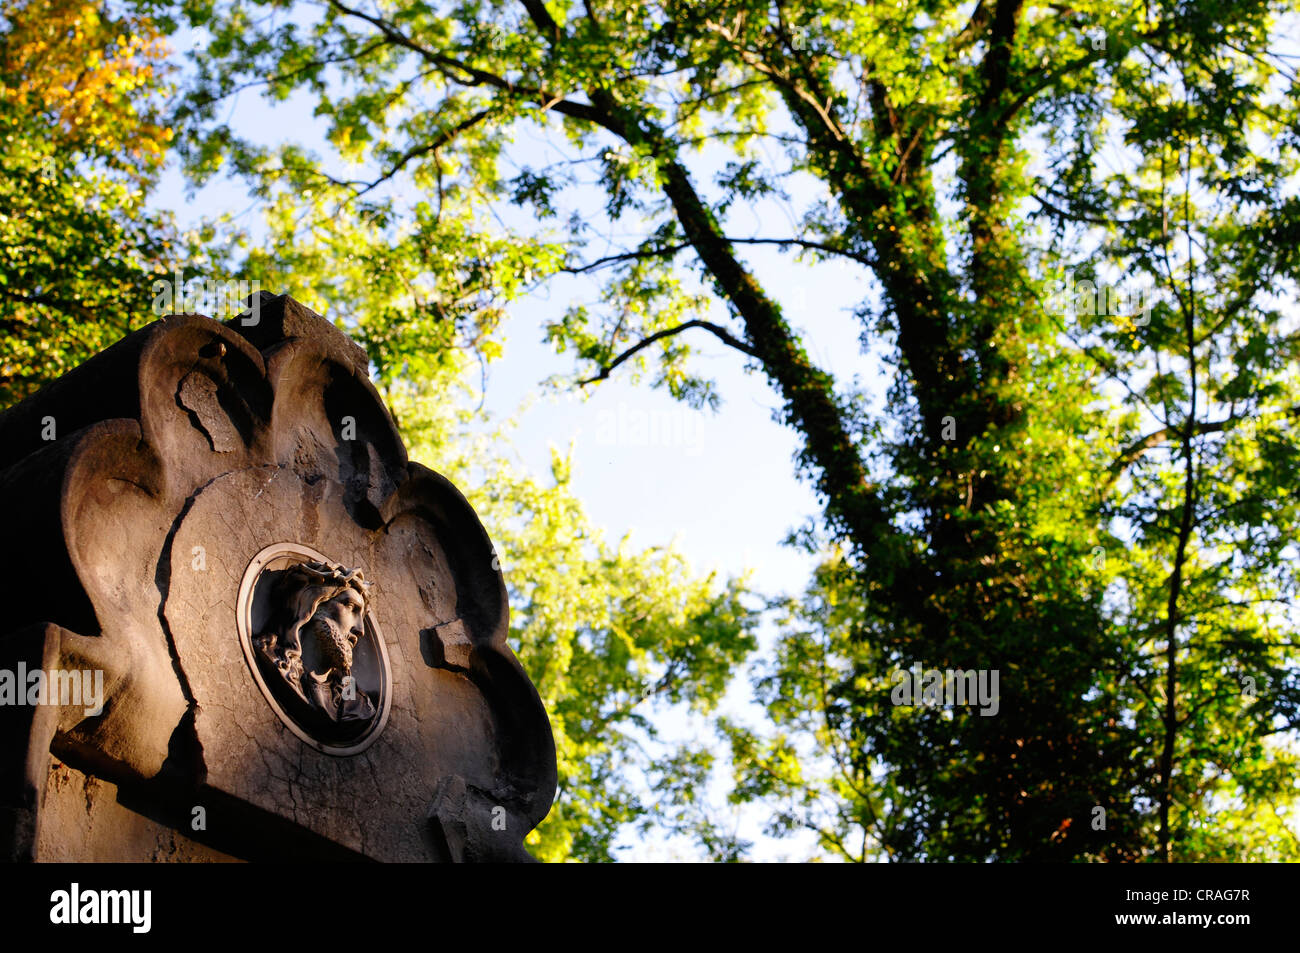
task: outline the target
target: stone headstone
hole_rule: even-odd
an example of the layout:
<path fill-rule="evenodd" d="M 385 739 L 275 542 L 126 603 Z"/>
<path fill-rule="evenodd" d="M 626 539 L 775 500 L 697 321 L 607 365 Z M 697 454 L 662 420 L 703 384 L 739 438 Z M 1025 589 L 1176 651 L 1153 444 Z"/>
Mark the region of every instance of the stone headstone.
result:
<path fill-rule="evenodd" d="M 551 728 L 537 693 L 506 643 L 508 610 L 505 586 L 488 536 L 462 493 L 437 473 L 412 461 L 367 372 L 367 354 L 333 325 L 286 296 L 260 295 L 246 313 L 224 324 L 199 315 L 174 315 L 140 329 L 0 416 L 0 499 L 8 532 L 2 560 L 10 607 L 0 622 L 0 845 L 12 859 L 69 860 L 370 859 L 385 861 L 527 861 L 523 840 L 548 812 L 557 782 Z"/>

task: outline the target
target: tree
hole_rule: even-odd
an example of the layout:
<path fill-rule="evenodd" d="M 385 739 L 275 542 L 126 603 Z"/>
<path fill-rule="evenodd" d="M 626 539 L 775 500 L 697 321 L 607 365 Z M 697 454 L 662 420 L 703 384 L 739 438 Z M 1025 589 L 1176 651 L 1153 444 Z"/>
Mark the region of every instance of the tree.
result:
<path fill-rule="evenodd" d="M 786 641 L 772 677 L 796 697 L 818 684 L 823 726 L 799 725 L 842 778 L 829 788 L 794 768 L 790 745 L 728 725 L 744 799 L 826 790 L 836 803 L 829 826 L 795 811 L 833 849 L 855 823 L 864 840 L 846 856 L 952 859 L 1195 858 L 1293 849 L 1261 826 L 1245 840 L 1230 824 L 1234 799 L 1288 811 L 1297 700 L 1289 614 L 1295 609 L 1296 315 L 1274 297 L 1293 295 L 1296 276 L 1296 86 L 1288 59 L 1272 48 L 1290 7 L 1256 2 L 1120 4 L 760 2 L 403 2 L 232 0 L 183 6 L 190 23 L 211 33 L 192 96 L 177 118 L 196 133 L 185 149 L 199 178 L 229 160 L 274 208 L 281 242 L 345 235 L 351 287 L 431 275 L 414 302 L 378 315 L 365 330 L 382 355 L 444 354 L 457 341 L 491 357 L 499 306 L 520 288 L 557 272 L 602 276 L 603 308 L 574 307 L 548 324 L 550 340 L 577 355 L 581 385 L 654 368 L 656 383 L 700 406 L 720 396 L 691 368 L 689 339 L 708 333 L 770 382 L 802 444 L 795 465 L 820 491 L 825 516 L 802 540 L 838 555 L 789 619 L 824 640 L 815 652 Z M 761 245 L 860 268 L 868 288 L 859 315 L 864 339 L 895 364 L 885 418 L 871 418 L 864 396 L 818 367 L 748 256 Z M 325 161 L 296 146 L 259 149 L 217 119 L 219 106 L 245 84 L 313 97 L 336 155 Z M 915 666 L 1000 672 L 998 716 L 891 705 L 890 677 Z M 785 234 L 739 232 L 740 209 L 768 208 L 810 181 L 818 188 Z M 531 129 L 563 158 L 533 167 L 509 141 Z M 637 239 L 609 254 L 583 256 L 588 240 L 615 225 Z M 581 204 L 583 171 L 605 191 L 603 214 Z M 762 784 L 753 771 L 778 755 L 790 770 Z M 526 206 L 534 216 L 491 217 L 496 202 Z M 853 612 L 825 611 L 833 591 Z M 778 725 L 790 714 L 767 695 Z M 712 295 L 693 293 L 691 270 Z"/>
<path fill-rule="evenodd" d="M 166 50 L 161 36 L 146 18 L 85 0 L 5 0 L 0 5 L 0 136 L 5 140 L 0 181 L 0 325 L 6 337 L 6 354 L 0 376 L 0 405 L 13 403 L 148 319 L 149 287 L 154 272 L 168 272 L 179 253 L 168 216 L 145 211 L 145 202 L 159 172 L 172 131 L 161 121 Z"/>

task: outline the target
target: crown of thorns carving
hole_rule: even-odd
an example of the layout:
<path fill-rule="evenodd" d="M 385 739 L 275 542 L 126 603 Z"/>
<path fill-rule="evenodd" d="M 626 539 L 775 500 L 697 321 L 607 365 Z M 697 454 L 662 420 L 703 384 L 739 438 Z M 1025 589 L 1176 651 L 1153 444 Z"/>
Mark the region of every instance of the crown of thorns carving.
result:
<path fill-rule="evenodd" d="M 355 590 L 362 598 L 363 606 L 368 606 L 369 595 L 372 584 L 364 579 L 363 571 L 358 568 L 350 569 L 339 564 L 329 562 L 307 561 L 296 565 L 287 570 L 284 579 L 285 583 L 301 581 L 305 586 L 328 588 L 336 595 L 348 588 Z"/>

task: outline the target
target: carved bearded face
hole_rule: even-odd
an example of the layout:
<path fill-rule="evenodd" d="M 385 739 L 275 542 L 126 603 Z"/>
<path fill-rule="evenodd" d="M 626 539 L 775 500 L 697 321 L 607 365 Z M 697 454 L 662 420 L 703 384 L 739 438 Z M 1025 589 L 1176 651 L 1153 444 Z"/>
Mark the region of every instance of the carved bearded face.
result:
<path fill-rule="evenodd" d="M 327 562 L 304 562 L 285 570 L 271 596 L 275 606 L 269 627 L 253 640 L 255 648 L 295 698 L 283 700 L 291 707 L 304 703 L 308 710 L 299 713 L 309 720 L 322 714 L 333 723 L 364 722 L 376 715 L 376 696 L 357 688 L 352 679 L 355 647 L 367 636 L 366 619 L 369 585 L 358 570 Z"/>
<path fill-rule="evenodd" d="M 302 639 L 314 639 L 324 666 L 323 670 L 312 674 L 320 676 L 332 673 L 337 676 L 348 675 L 351 671 L 354 647 L 363 634 L 364 616 L 365 609 L 361 595 L 354 589 L 349 587 L 330 599 L 321 603 L 311 618 L 302 628 Z"/>

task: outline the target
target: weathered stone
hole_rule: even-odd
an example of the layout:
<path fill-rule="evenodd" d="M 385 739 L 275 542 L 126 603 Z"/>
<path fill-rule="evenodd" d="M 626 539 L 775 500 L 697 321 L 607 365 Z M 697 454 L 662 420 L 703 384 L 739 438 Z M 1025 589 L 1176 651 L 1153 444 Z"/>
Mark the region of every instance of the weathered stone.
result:
<path fill-rule="evenodd" d="M 463 496 L 440 475 L 407 460 L 402 441 L 366 374 L 366 355 L 334 326 L 287 297 L 260 296 L 251 312 L 222 324 L 194 314 L 165 318 L 127 337 L 0 417 L 0 494 L 14 534 L 4 556 L 8 579 L 21 581 L 23 597 L 0 628 L 0 670 L 102 672 L 102 713 L 72 703 L 0 706 L 0 844 L 11 858 L 108 859 L 114 852 L 103 824 L 123 827 L 120 860 L 303 857 L 409 860 L 528 860 L 522 840 L 549 810 L 556 783 L 554 743 L 538 695 L 507 646 L 507 594 L 486 533 Z M 54 783 L 52 757 L 83 782 Z M 192 830 L 190 813 L 201 806 L 208 823 Z M 122 822 L 123 810 L 146 820 Z"/>
<path fill-rule="evenodd" d="M 429 642 L 431 652 L 427 662 L 437 667 L 463 671 L 471 667 L 472 640 L 462 620 L 457 619 L 450 622 L 437 626 L 432 630 Z"/>

